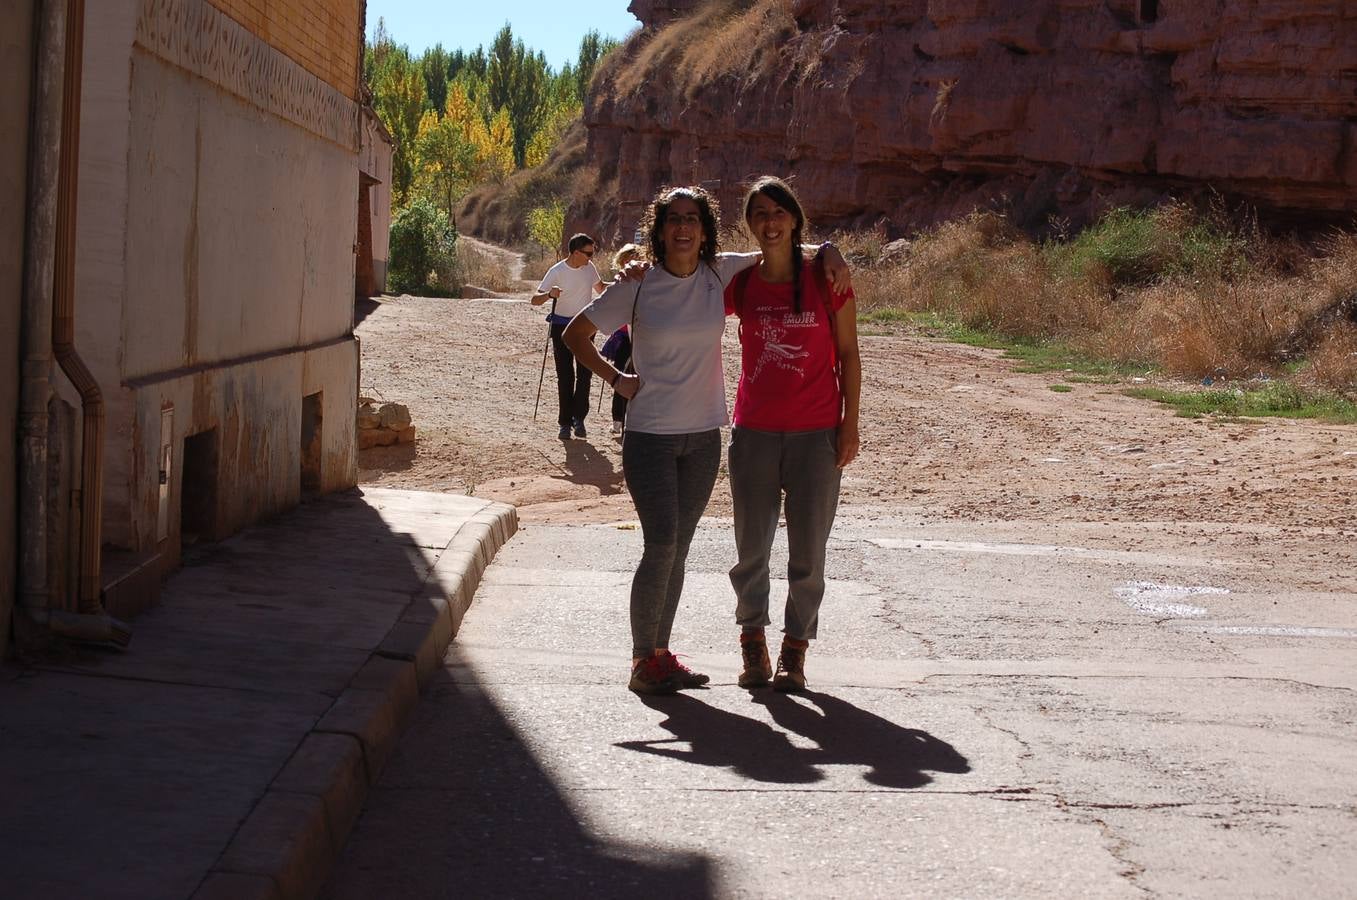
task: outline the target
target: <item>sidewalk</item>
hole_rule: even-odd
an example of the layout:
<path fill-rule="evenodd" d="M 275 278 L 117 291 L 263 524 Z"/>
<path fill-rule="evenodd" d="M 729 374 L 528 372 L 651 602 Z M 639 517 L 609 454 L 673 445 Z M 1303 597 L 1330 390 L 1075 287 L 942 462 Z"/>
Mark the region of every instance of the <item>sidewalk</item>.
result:
<path fill-rule="evenodd" d="M 160 605 L 137 618 L 131 650 L 121 654 L 79 650 L 61 664 L 0 668 L 0 854 L 6 898 L 272 898 L 311 896 L 319 889 L 406 722 L 467 609 L 485 567 L 518 526 L 514 508 L 474 498 L 421 492 L 362 489 L 309 502 L 284 516 L 201 550 L 166 583 Z"/>

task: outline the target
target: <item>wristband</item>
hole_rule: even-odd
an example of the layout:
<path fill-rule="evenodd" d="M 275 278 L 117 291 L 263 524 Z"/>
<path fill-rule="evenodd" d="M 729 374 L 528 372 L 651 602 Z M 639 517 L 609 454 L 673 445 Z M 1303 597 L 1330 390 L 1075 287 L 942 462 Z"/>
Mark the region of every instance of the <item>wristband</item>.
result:
<path fill-rule="evenodd" d="M 619 370 L 618 372 L 617 370 L 609 383 L 610 387 L 615 387 L 616 383 L 622 377 L 623 373 Z"/>

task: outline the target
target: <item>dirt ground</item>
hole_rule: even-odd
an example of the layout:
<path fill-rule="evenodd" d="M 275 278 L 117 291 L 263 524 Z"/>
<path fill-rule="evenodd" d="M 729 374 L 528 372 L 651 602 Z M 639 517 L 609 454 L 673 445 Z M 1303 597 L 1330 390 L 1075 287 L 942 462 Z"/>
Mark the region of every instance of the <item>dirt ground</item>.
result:
<path fill-rule="evenodd" d="M 1051 391 L 1059 373 L 1021 374 L 999 352 L 932 341 L 903 326 L 865 326 L 861 338 L 863 360 L 862 453 L 844 475 L 840 515 L 858 518 L 916 516 L 919 523 L 962 522 L 1000 524 L 1032 541 L 1085 523 L 1120 535 L 1123 547 L 1189 547 L 1206 541 L 1227 543 L 1287 569 L 1291 582 L 1357 592 L 1357 488 L 1357 428 L 1278 419 L 1227 421 L 1177 418 L 1169 409 L 1121 395 L 1124 385 L 1076 384 L 1067 394 Z M 418 432 L 415 445 L 362 452 L 359 482 L 388 487 L 453 491 L 513 503 L 526 523 L 627 522 L 634 518 L 622 477 L 619 442 L 608 433 L 608 389 L 599 412 L 597 379 L 587 440 L 557 441 L 553 377 L 549 358 L 535 422 L 533 416 L 547 336 L 542 310 L 525 303 L 530 284 L 519 297 L 470 300 L 383 298 L 361 308 L 362 395 L 408 404 Z M 734 327 L 725 336 L 727 382 L 732 398 L 739 363 Z M 707 515 L 729 516 L 729 493 L 723 469 Z"/>

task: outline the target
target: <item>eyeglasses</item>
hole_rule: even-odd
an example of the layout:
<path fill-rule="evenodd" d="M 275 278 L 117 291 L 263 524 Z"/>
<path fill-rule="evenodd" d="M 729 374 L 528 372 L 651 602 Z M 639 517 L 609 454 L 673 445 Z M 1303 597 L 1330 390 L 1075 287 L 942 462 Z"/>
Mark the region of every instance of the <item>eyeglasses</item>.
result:
<path fill-rule="evenodd" d="M 592 258 L 595 254 L 596 250 L 581 250 L 577 252 L 583 253 L 587 257 Z"/>

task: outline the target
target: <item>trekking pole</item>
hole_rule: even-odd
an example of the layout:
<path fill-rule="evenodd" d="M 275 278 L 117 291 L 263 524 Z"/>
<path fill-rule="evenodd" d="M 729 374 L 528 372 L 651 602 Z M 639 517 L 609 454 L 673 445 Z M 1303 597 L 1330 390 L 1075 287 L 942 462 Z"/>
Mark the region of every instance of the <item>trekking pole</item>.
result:
<path fill-rule="evenodd" d="M 542 359 L 541 372 L 539 376 L 539 383 L 536 400 L 534 405 L 533 420 L 535 422 L 537 418 L 538 410 L 540 403 L 540 397 L 544 381 L 545 367 L 547 353 L 551 343 L 550 336 L 550 332 L 544 347 Z"/>
<path fill-rule="evenodd" d="M 544 346 L 539 383 L 532 420 L 535 422 L 537 418 L 538 408 L 540 404 L 540 397 L 544 379 L 546 358 L 548 350 L 551 344 L 551 327 L 550 322 L 555 310 L 556 301 L 553 299 L 549 316 L 548 317 L 548 332 L 546 344 Z"/>

